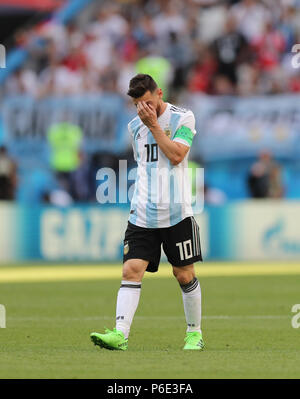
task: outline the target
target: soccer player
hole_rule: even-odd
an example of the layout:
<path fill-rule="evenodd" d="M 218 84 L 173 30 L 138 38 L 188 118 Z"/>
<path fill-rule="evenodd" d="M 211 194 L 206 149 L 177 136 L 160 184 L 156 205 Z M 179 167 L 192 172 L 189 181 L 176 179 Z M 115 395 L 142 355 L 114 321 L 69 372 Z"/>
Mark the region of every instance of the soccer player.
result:
<path fill-rule="evenodd" d="M 127 126 L 132 136 L 135 159 L 138 165 L 135 189 L 131 203 L 130 215 L 124 241 L 123 270 L 121 285 L 117 296 L 116 315 L 116 324 L 113 330 L 106 329 L 104 334 L 94 332 L 90 335 L 94 345 L 113 350 L 126 350 L 128 346 L 128 338 L 132 321 L 139 302 L 142 281 L 145 271 L 156 272 L 159 266 L 162 244 L 165 253 L 172 266 L 174 275 L 179 283 L 181 289 L 187 326 L 184 349 L 189 350 L 202 350 L 204 346 L 201 330 L 201 294 L 200 285 L 196 277 L 193 263 L 202 260 L 200 245 L 199 228 L 193 216 L 191 204 L 191 191 L 188 173 L 188 155 L 195 133 L 195 119 L 192 112 L 163 101 L 163 93 L 151 76 L 146 74 L 138 74 L 130 80 L 128 93 L 137 109 L 138 115 Z"/>

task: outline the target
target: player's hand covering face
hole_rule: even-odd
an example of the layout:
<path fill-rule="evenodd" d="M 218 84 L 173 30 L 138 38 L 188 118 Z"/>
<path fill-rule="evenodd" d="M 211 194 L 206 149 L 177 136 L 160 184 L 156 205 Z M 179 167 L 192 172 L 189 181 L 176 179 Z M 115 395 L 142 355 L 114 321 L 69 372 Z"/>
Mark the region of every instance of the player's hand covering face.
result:
<path fill-rule="evenodd" d="M 156 126 L 158 122 L 157 121 L 157 115 L 156 111 L 152 105 L 148 104 L 144 101 L 139 101 L 137 104 L 137 111 L 140 118 L 145 125 L 149 128 Z"/>

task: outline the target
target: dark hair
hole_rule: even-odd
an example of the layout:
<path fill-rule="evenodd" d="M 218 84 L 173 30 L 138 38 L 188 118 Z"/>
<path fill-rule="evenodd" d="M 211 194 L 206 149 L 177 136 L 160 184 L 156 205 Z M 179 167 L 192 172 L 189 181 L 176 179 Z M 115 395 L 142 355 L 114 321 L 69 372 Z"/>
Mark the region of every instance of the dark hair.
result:
<path fill-rule="evenodd" d="M 142 96 L 149 90 L 152 94 L 157 87 L 158 87 L 156 83 L 152 77 L 150 75 L 146 74 L 138 74 L 131 79 L 129 85 L 129 89 L 127 93 L 130 97 L 137 98 L 141 97 Z"/>

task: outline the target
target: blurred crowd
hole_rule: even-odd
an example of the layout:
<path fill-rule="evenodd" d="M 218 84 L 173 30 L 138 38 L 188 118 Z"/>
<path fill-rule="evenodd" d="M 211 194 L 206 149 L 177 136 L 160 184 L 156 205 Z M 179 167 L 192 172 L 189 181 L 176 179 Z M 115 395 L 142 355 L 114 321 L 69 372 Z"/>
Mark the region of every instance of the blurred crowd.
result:
<path fill-rule="evenodd" d="M 171 101 L 183 93 L 196 92 L 219 95 L 237 94 L 242 96 L 300 91 L 300 68 L 292 68 L 292 45 L 300 41 L 300 0 L 294 0 L 126 0 L 96 2 L 84 20 L 73 21 L 66 26 L 47 21 L 26 30 L 19 30 L 15 36 L 15 44 L 28 47 L 30 54 L 27 62 L 8 79 L 4 89 L 4 94 L 28 93 L 38 98 L 49 95 L 72 95 L 84 92 L 96 92 L 111 91 L 126 95 L 129 80 L 135 73 L 150 69 L 165 91 L 165 97 Z"/>
<path fill-rule="evenodd" d="M 204 93 L 214 95 L 233 95 L 245 96 L 294 92 L 300 92 L 300 68 L 292 67 L 292 48 L 295 43 L 300 43 L 300 0 L 116 0 L 112 1 L 94 1 L 88 10 L 66 26 L 49 21 L 18 31 L 14 37 L 14 45 L 27 47 L 29 54 L 27 61 L 10 76 L 1 90 L 1 95 L 28 94 L 36 98 L 42 98 L 50 95 L 65 96 L 86 93 L 116 92 L 127 98 L 128 82 L 136 73 L 150 73 L 164 90 L 164 100 L 175 102 L 192 93 Z M 81 149 L 81 143 L 84 132 L 66 121 L 50 127 L 47 137 L 52 156 L 50 166 L 56 181 L 55 189 L 41 192 L 41 201 L 65 206 L 75 201 L 95 201 L 96 184 L 95 173 L 101 166 L 110 166 L 117 171 L 118 161 L 112 154 L 84 154 Z M 280 167 L 272 159 L 271 154 L 262 153 L 251 168 L 245 182 L 250 196 L 256 198 L 280 198 L 284 196 Z M 14 199 L 17 184 L 16 167 L 3 146 L 0 150 L 0 199 Z M 226 199 L 226 194 L 214 187 L 205 186 L 205 199 L 207 203 L 222 204 Z"/>

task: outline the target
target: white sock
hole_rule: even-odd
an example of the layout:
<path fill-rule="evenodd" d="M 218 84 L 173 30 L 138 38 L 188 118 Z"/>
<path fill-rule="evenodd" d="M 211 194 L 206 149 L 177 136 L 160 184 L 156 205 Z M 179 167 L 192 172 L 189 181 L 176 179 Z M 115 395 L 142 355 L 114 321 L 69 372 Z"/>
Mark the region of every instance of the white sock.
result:
<path fill-rule="evenodd" d="M 187 332 L 192 332 L 197 331 L 201 333 L 201 291 L 199 282 L 196 277 L 192 281 L 185 285 L 180 285 L 182 292 L 183 301 L 184 309 L 187 325 Z"/>
<path fill-rule="evenodd" d="M 122 280 L 121 282 L 121 286 L 118 292 L 116 310 L 116 329 L 122 331 L 125 337 L 128 338 L 129 333 L 131 324 L 136 310 L 138 305 L 140 296 L 141 288 L 141 283 L 139 282 L 126 281 Z"/>

